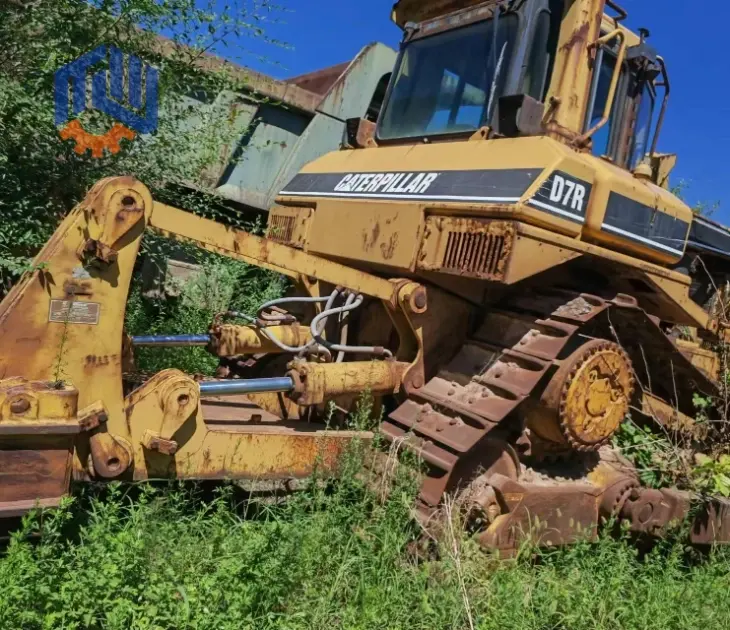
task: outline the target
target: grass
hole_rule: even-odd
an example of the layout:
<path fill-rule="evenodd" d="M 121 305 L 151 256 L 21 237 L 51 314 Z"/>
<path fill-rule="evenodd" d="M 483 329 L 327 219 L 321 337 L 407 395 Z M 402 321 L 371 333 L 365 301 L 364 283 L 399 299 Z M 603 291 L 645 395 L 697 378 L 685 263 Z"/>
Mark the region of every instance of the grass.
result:
<path fill-rule="evenodd" d="M 360 476 L 362 453 L 348 455 L 337 478 L 317 482 L 275 506 L 239 494 L 234 486 L 221 487 L 212 494 L 199 487 L 114 486 L 82 492 L 59 512 L 28 517 L 0 557 L 0 629 L 64 628 L 225 630 L 230 629 L 429 629 L 453 628 L 563 630 L 727 628 L 730 611 L 730 555 L 721 549 L 699 559 L 677 542 L 666 541 L 643 555 L 627 542 L 606 538 L 597 543 L 540 553 L 525 552 L 515 561 L 500 561 L 482 551 L 460 532 L 444 542 L 439 559 L 417 561 L 407 550 L 418 532 L 409 515 L 415 490 L 409 478 L 396 479 L 386 501 L 381 501 Z"/>
<path fill-rule="evenodd" d="M 30 515 L 0 553 L 0 630 L 71 629 L 137 630 L 342 629 L 626 630 L 727 629 L 730 616 L 730 552 L 720 549 L 701 557 L 676 540 L 663 541 L 648 552 L 639 552 L 631 543 L 606 536 L 597 543 L 550 551 L 526 549 L 515 560 L 503 561 L 477 548 L 456 521 L 438 544 L 438 556 L 418 560 L 409 551 L 421 533 L 409 516 L 416 490 L 411 476 L 396 477 L 389 492 L 368 485 L 362 474 L 363 453 L 356 443 L 336 477 L 312 480 L 304 490 L 275 505 L 243 494 L 234 486 L 222 486 L 213 491 L 203 486 L 118 485 L 77 488 L 74 496 L 57 512 Z M 228 308 L 251 312 L 262 302 L 279 296 L 286 286 L 258 270 L 212 257 L 201 261 L 205 272 L 175 300 L 143 300 L 138 279 L 128 302 L 127 327 L 131 333 L 205 333 L 214 314 Z M 147 373 L 174 366 L 192 373 L 212 373 L 218 362 L 202 349 L 175 350 L 137 349 L 138 366 Z M 630 442 L 643 446 L 643 434 Z"/>
<path fill-rule="evenodd" d="M 262 269 L 188 247 L 188 253 L 195 258 L 200 267 L 200 273 L 180 287 L 180 297 L 163 299 L 148 299 L 143 296 L 141 276 L 135 275 L 129 295 L 125 317 L 125 330 L 132 335 L 152 335 L 203 334 L 207 332 L 216 315 L 227 310 L 232 310 L 255 314 L 258 306 L 268 301 L 281 297 L 287 285 L 282 277 Z M 150 374 L 169 368 L 176 368 L 191 374 L 213 375 L 220 361 L 203 347 L 149 348 L 135 348 L 135 361 L 139 371 Z M 167 253 L 164 247 L 147 254 L 153 261 L 163 259 Z M 164 239 L 151 238 L 150 244 L 159 248 Z"/>

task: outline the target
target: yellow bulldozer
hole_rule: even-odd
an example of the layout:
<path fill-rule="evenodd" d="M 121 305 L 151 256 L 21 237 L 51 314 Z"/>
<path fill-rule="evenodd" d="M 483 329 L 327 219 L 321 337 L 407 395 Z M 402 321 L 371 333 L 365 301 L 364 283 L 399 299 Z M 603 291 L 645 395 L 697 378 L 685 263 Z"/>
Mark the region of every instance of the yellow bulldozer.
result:
<path fill-rule="evenodd" d="M 728 503 L 717 498 L 696 514 L 688 491 L 644 488 L 633 469 L 607 446 L 628 415 L 677 431 L 692 430 L 696 394 L 715 401 L 721 394 L 722 360 L 712 348 L 726 336 L 727 323 L 718 300 L 730 251 L 730 230 L 700 218 L 669 190 L 668 179 L 676 157 L 656 151 L 670 90 L 667 64 L 649 43 L 649 32 L 633 33 L 623 25 L 627 13 L 611 0 L 399 0 L 392 12 L 404 39 L 378 121 L 349 120 L 343 148 L 306 166 L 281 192 L 269 215 L 267 238 L 247 234 L 155 201 L 142 183 L 123 177 L 100 181 L 68 216 L 0 306 L 0 517 L 14 517 L 34 508 L 56 506 L 74 480 L 219 479 L 270 479 L 308 476 L 316 466 L 331 467 L 352 438 L 370 436 L 336 424 L 364 391 L 373 396 L 384 417 L 380 431 L 387 441 L 416 454 L 425 465 L 416 513 L 425 521 L 436 516 L 447 494 L 458 492 L 480 516 L 476 535 L 485 547 L 508 551 L 532 534 L 543 544 L 564 544 L 595 533 L 603 519 L 625 519 L 634 532 L 656 534 L 692 513 L 692 540 L 699 544 L 730 541 Z M 124 330 L 125 307 L 136 258 L 145 229 L 286 275 L 297 291 L 247 314 L 221 314 L 205 335 L 127 337 Z M 124 379 L 135 346 L 204 346 L 221 360 L 220 378 L 198 381 L 178 370 L 166 370 L 128 388 Z M 582 469 L 572 476 L 561 469 L 575 459 Z M 64 364 L 64 379 L 53 376 L 59 360 Z"/>

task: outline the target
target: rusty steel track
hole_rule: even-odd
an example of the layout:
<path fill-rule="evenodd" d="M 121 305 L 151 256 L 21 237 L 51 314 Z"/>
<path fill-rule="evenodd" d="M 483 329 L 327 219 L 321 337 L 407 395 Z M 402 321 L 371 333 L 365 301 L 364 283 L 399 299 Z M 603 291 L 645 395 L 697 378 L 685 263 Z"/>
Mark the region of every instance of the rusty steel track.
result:
<path fill-rule="evenodd" d="M 382 434 L 391 442 L 402 442 L 424 461 L 428 468 L 419 492 L 419 515 L 427 520 L 436 512 L 446 493 L 461 490 L 473 483 L 477 473 L 491 481 L 498 494 L 500 486 L 511 496 L 520 496 L 514 507 L 538 512 L 556 504 L 567 506 L 565 524 L 576 515 L 592 513 L 587 506 L 594 506 L 595 519 L 586 517 L 587 526 L 596 527 L 600 516 L 616 516 L 626 503 L 628 517 L 645 491 L 629 476 L 612 473 L 599 474 L 599 485 L 567 483 L 550 488 L 519 485 L 519 466 L 508 463 L 518 459 L 511 445 L 526 434 L 519 418 L 509 418 L 530 398 L 536 399 L 544 389 L 551 366 L 558 366 L 563 355 L 592 339 L 607 339 L 621 344 L 636 367 L 636 376 L 642 387 L 651 388 L 651 372 L 657 381 L 672 382 L 672 400 L 680 409 L 687 406 L 694 390 L 707 391 L 716 387 L 673 344 L 660 328 L 659 322 L 646 314 L 630 296 L 619 295 L 613 301 L 589 294 L 556 290 L 532 295 L 521 294 L 502 302 L 498 309 L 488 312 L 478 329 L 445 367 L 421 388 L 410 391 L 409 399 L 399 406 L 382 425 Z M 514 535 L 500 532 L 485 541 L 485 545 L 506 547 L 514 543 Z M 679 511 L 662 508 L 665 522 Z M 572 536 L 563 532 L 557 539 L 567 543 Z M 569 508 L 571 503 L 580 507 L 578 512 Z M 657 524 L 664 518 L 656 516 L 652 522 Z"/>
<path fill-rule="evenodd" d="M 395 410 L 383 424 L 381 430 L 389 441 L 404 440 L 430 468 L 421 488 L 419 498 L 426 510 L 438 507 L 445 492 L 456 488 L 457 484 L 470 481 L 467 475 L 486 462 L 473 461 L 473 450 L 532 394 L 560 353 L 583 326 L 610 307 L 610 303 L 598 297 L 586 294 L 562 294 L 531 299 L 528 307 L 561 303 L 543 316 L 532 317 L 520 307 L 526 305 L 520 296 L 500 309 L 488 313 L 475 336 L 466 343 L 454 359 L 422 388 L 412 393 L 411 398 Z M 488 465 L 489 454 L 485 452 L 484 457 Z"/>

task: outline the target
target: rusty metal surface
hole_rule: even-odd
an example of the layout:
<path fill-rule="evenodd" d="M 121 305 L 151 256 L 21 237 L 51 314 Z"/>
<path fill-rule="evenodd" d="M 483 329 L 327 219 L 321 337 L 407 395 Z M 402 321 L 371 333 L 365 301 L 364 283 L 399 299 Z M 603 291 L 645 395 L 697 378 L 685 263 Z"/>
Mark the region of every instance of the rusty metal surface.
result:
<path fill-rule="evenodd" d="M 372 121 L 361 118 L 351 118 L 346 121 L 346 143 L 348 148 L 364 148 L 377 146 L 375 141 L 376 129 L 376 124 Z"/>
<path fill-rule="evenodd" d="M 132 449 L 127 441 L 106 431 L 97 431 L 89 438 L 90 457 L 88 465 L 92 475 L 107 479 L 114 479 L 123 474 L 130 466 L 132 462 Z"/>
<path fill-rule="evenodd" d="M 627 521 L 632 532 L 645 534 L 658 535 L 669 526 L 682 523 L 690 511 L 691 494 L 675 490 L 657 490 L 645 488 L 638 488 L 633 490 L 619 512 L 620 518 Z"/>
<path fill-rule="evenodd" d="M 274 337 L 282 344 L 292 347 L 300 347 L 311 341 L 311 333 L 310 328 L 296 323 L 285 326 L 268 326 L 265 335 L 258 326 L 248 325 L 214 324 L 211 329 L 210 352 L 220 357 L 234 357 L 243 355 L 278 354 L 282 352 L 281 348 L 271 341 L 270 337 Z"/>
<path fill-rule="evenodd" d="M 537 295 L 530 298 L 522 295 L 504 302 L 496 320 L 501 326 L 480 326 L 480 336 L 488 342 L 469 340 L 452 361 L 424 386 L 410 392 L 411 398 L 394 411 L 382 425 L 383 434 L 391 441 L 407 439 L 409 432 L 417 439 L 409 446 L 430 465 L 430 471 L 422 484 L 420 498 L 427 506 L 437 507 L 443 495 L 455 481 L 451 476 L 459 462 L 467 457 L 497 425 L 522 404 L 536 387 L 559 353 L 578 329 L 578 324 L 584 324 L 608 309 L 609 303 L 591 296 L 561 292 L 553 294 Z M 505 348 L 501 333 L 506 329 L 513 348 Z M 526 317 L 525 305 L 533 310 L 533 326 Z M 510 323 L 505 315 L 509 308 L 518 309 Z M 528 354 L 534 345 L 542 356 Z M 545 348 L 551 348 L 554 353 L 550 358 L 545 356 Z M 479 462 L 471 462 L 475 471 Z M 564 325 L 573 321 L 572 328 Z"/>
<path fill-rule="evenodd" d="M 598 500 L 599 490 L 590 483 L 571 483 L 554 486 L 539 486 L 520 483 L 496 474 L 490 480 L 490 484 L 495 490 L 499 502 L 505 513 L 497 517 L 487 530 L 476 537 L 482 545 L 509 555 L 517 550 L 522 542 L 529 539 L 542 546 L 563 545 L 582 540 L 592 540 L 596 538 L 598 522 Z"/>
<path fill-rule="evenodd" d="M 581 346 L 569 357 L 564 360 L 542 394 L 540 405 L 533 414 L 528 414 L 527 425 L 541 438 L 565 444 L 578 451 L 596 450 L 609 441 L 627 415 L 634 390 L 633 368 L 630 359 L 617 343 L 596 339 Z"/>
<path fill-rule="evenodd" d="M 695 413 L 694 398 L 696 392 L 713 398 L 717 392 L 717 384 L 697 369 L 687 357 L 677 350 L 672 341 L 664 332 L 656 321 L 651 318 L 640 308 L 620 300 L 613 300 L 610 310 L 610 314 L 601 325 L 612 327 L 615 333 L 615 339 L 628 354 L 636 369 L 636 376 L 644 389 L 671 403 L 682 413 L 692 417 Z"/>
<path fill-rule="evenodd" d="M 356 396 L 367 390 L 376 397 L 397 392 L 401 386 L 404 375 L 410 364 L 388 360 L 383 361 L 328 363 L 316 363 L 301 361 L 295 361 L 289 364 L 289 375 L 295 382 L 295 391 L 289 396 L 300 406 L 310 406 L 322 404 L 327 400 L 334 400 L 340 396 L 352 395 Z"/>
<path fill-rule="evenodd" d="M 704 509 L 699 513 L 695 519 L 690 537 L 692 543 L 698 545 L 730 544 L 730 500 L 722 498 L 716 498 L 703 506 Z"/>
<path fill-rule="evenodd" d="M 494 281 L 502 281 L 509 263 L 516 232 L 516 223 L 511 221 L 497 221 L 444 217 L 429 217 L 426 221 L 418 259 L 417 268 L 427 271 L 439 271 L 445 273 Z"/>
<path fill-rule="evenodd" d="M 286 80 L 287 83 L 296 85 L 303 89 L 323 96 L 327 94 L 336 80 L 343 74 L 350 62 L 346 62 L 317 70 L 290 78 Z"/>
<path fill-rule="evenodd" d="M 620 314 L 630 312 L 630 321 L 661 332 L 656 321 L 647 316 L 628 295 L 609 301 L 593 295 L 553 290 L 528 295 L 523 292 L 500 302 L 500 311 L 490 312 L 453 360 L 423 387 L 410 391 L 410 398 L 392 413 L 381 427 L 385 438 L 414 450 L 428 466 L 420 491 L 419 514 L 424 523 L 433 517 L 445 493 L 471 481 L 481 466 L 489 470 L 490 462 L 510 461 L 506 445 L 494 441 L 494 431 L 514 409 L 531 409 L 523 405 L 535 391 L 544 374 L 579 331 L 583 334 L 628 332 Z M 520 482 L 517 468 L 512 473 L 494 470 L 482 478 L 478 503 L 482 529 L 477 539 L 485 546 L 511 554 L 528 536 L 541 545 L 565 544 L 586 538 L 594 539 L 602 518 L 626 520 L 632 532 L 656 536 L 689 514 L 690 494 L 672 490 L 659 491 L 641 488 L 635 473 L 615 463 L 599 466 L 581 481 Z M 576 403 L 576 386 L 587 394 L 581 399 L 587 408 L 593 405 L 609 411 L 611 401 L 620 407 L 607 425 L 557 423 L 556 432 L 571 450 L 594 449 L 609 438 L 624 416 L 633 388 L 631 360 L 616 343 L 599 339 L 583 341 L 579 351 L 563 362 L 564 370 L 573 379 L 556 376 L 560 392 L 556 399 L 557 410 L 564 414 Z M 693 541 L 698 543 L 730 541 L 730 502 L 715 501 L 695 519 Z M 607 374 L 591 380 L 596 361 L 608 358 L 612 358 Z M 598 385 L 615 377 L 619 379 L 606 389 Z M 609 323 L 621 322 L 613 330 Z"/>
<path fill-rule="evenodd" d="M 552 83 L 546 99 L 550 106 L 547 128 L 557 136 L 566 139 L 575 139 L 582 133 L 591 85 L 592 67 L 592 57 L 589 53 L 589 46 L 599 36 L 603 14 L 603 3 L 592 0 L 576 0 L 567 7 L 563 17 Z"/>
<path fill-rule="evenodd" d="M 233 147 L 221 147 L 221 161 L 211 168 L 213 175 L 205 184 L 223 197 L 261 211 L 268 211 L 278 194 L 304 165 L 329 152 L 338 150 L 344 134 L 346 119 L 365 117 L 382 78 L 393 70 L 396 55 L 393 50 L 382 44 L 373 44 L 364 48 L 351 62 L 328 68 L 316 75 L 295 77 L 288 83 L 270 81 L 277 86 L 286 86 L 286 92 L 307 94 L 311 97 L 307 108 L 288 107 L 285 99 L 234 107 L 241 136 Z M 224 92 L 217 101 L 224 102 L 235 96 Z M 298 84 L 307 85 L 320 92 L 304 91 Z M 193 102 L 194 107 L 202 107 L 201 103 Z"/>
<path fill-rule="evenodd" d="M 33 508 L 38 500 L 53 505 L 67 494 L 70 479 L 73 442 L 68 439 L 46 439 L 40 443 L 36 438 L 33 448 L 24 447 L 22 443 L 15 445 L 4 443 L 0 444 L 0 516 L 18 516 Z"/>
<path fill-rule="evenodd" d="M 707 431 L 707 427 L 696 423 L 693 417 L 682 413 L 665 401 L 647 391 L 642 392 L 640 411 L 636 410 L 659 425 L 664 427 L 672 431 L 678 431 L 689 435 L 693 435 L 699 439 L 704 438 Z"/>
<path fill-rule="evenodd" d="M 399 0 L 393 8 L 393 21 L 402 28 L 409 22 L 418 23 L 427 22 L 419 26 L 429 34 L 458 27 L 476 20 L 491 17 L 495 6 L 501 0 Z"/>
<path fill-rule="evenodd" d="M 282 418 L 262 408 L 254 401 L 249 396 L 241 396 L 231 397 L 204 397 L 201 401 L 201 408 L 203 416 L 207 425 L 213 428 L 220 426 L 242 426 L 264 424 L 274 424 L 282 422 Z"/>

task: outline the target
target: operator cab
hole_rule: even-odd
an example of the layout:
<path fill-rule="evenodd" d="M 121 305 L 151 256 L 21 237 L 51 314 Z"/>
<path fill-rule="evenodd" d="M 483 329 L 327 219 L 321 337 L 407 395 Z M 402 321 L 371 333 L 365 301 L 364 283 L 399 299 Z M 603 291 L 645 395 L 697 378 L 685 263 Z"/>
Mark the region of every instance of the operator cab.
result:
<path fill-rule="evenodd" d="M 477 3 L 444 16 L 442 2 L 420 2 L 401 0 L 394 9 L 394 19 L 405 31 L 396 68 L 385 99 L 375 135 L 378 144 L 424 142 L 435 142 L 470 136 L 488 128 L 491 137 L 548 134 L 586 149 L 632 172 L 655 150 L 661 121 L 659 97 L 669 95 L 664 62 L 646 42 L 647 30 L 638 37 L 619 25 L 626 13 L 610 1 L 606 5 L 614 8 L 615 16 L 603 16 L 602 45 L 596 48 L 593 77 L 583 119 L 572 128 L 553 135 L 547 122 L 551 108 L 570 105 L 554 102 L 558 87 L 552 85 L 563 14 L 565 0 L 514 0 Z"/>

